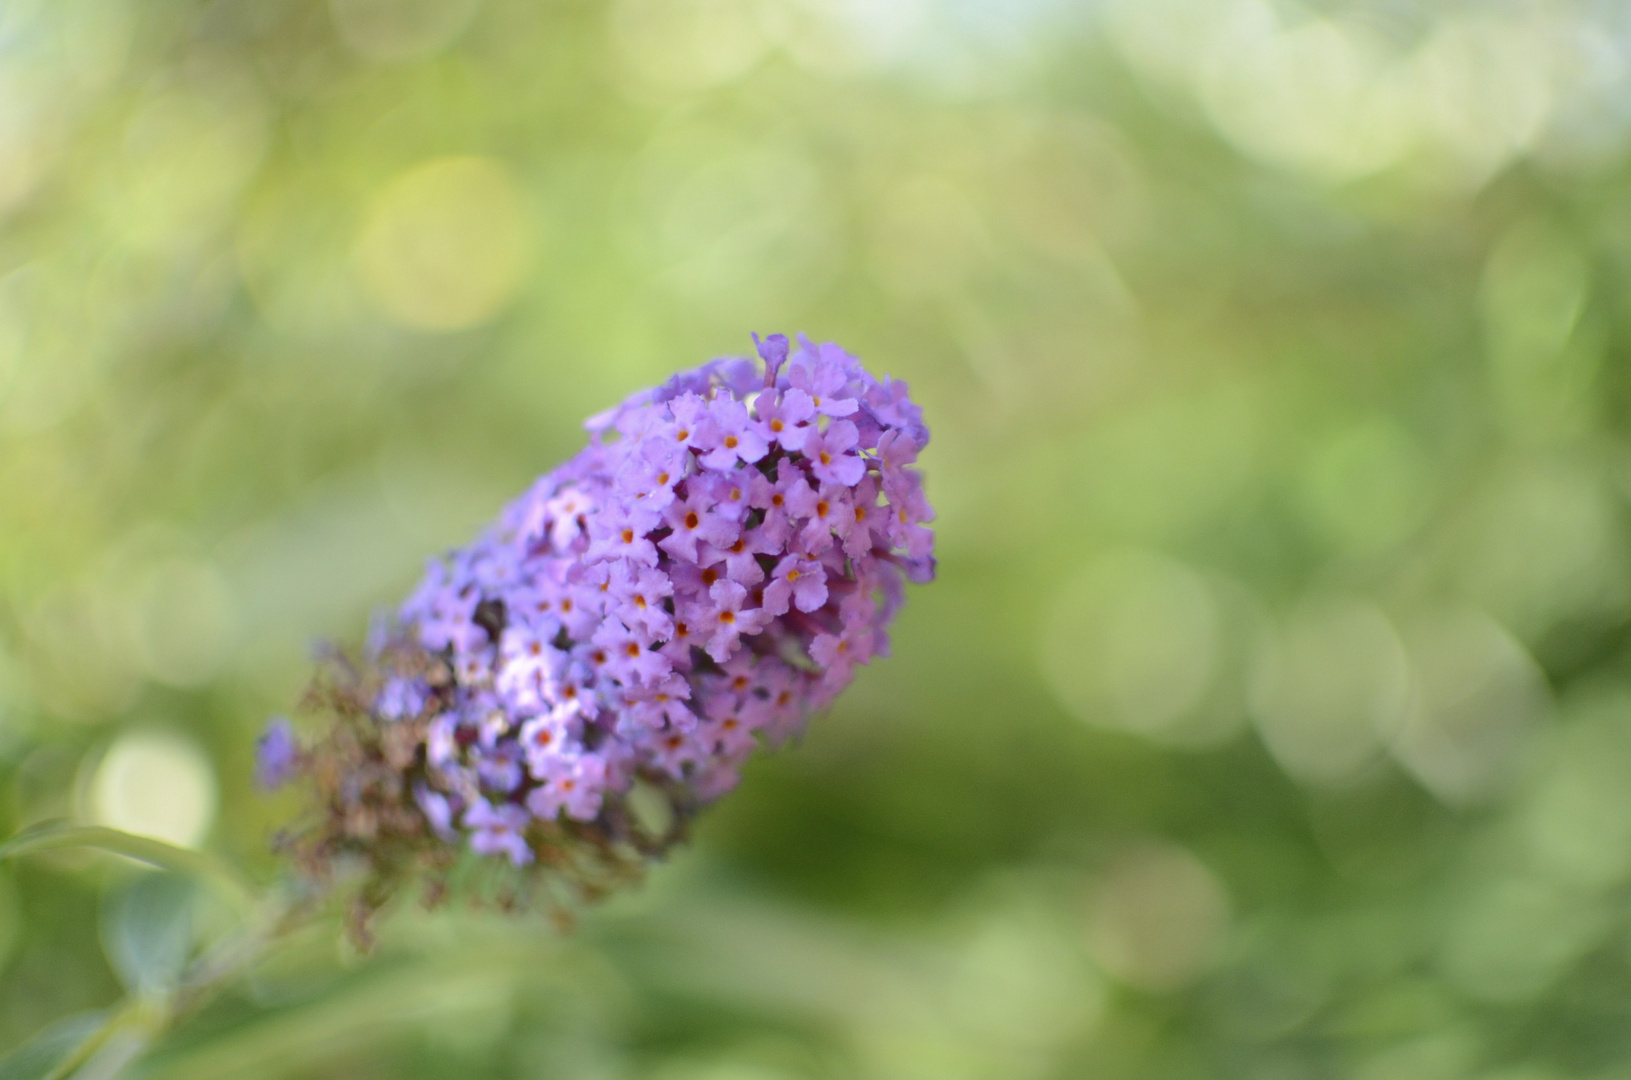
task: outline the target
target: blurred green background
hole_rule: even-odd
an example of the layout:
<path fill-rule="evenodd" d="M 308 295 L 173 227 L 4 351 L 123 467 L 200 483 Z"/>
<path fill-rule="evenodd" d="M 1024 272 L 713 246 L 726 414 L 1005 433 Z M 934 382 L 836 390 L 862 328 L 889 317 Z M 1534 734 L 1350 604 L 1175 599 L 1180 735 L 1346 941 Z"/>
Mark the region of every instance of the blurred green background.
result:
<path fill-rule="evenodd" d="M 380 955 L 359 963 L 324 926 L 147 1058 L 144 1075 L 734 1080 L 1191 1077 L 1534 1080 L 1631 1077 L 1631 377 L 1631 11 L 1618 2 L 1327 0 L 0 0 L 0 833 L 66 814 L 213 850 L 270 880 L 269 835 L 297 804 L 250 788 L 252 737 L 300 694 L 314 638 L 352 639 L 413 583 L 426 556 L 469 539 L 505 500 L 581 444 L 580 419 L 680 367 L 749 348 L 748 331 L 807 330 L 910 382 L 935 433 L 924 464 L 940 515 L 941 580 L 912 594 L 888 661 L 874 665 L 799 747 L 758 762 L 677 859 L 564 938 L 536 919 L 405 910 L 384 924 Z M 108 857 L 60 855 L 0 864 L 0 1050 L 120 995 L 115 924 L 144 873 Z"/>

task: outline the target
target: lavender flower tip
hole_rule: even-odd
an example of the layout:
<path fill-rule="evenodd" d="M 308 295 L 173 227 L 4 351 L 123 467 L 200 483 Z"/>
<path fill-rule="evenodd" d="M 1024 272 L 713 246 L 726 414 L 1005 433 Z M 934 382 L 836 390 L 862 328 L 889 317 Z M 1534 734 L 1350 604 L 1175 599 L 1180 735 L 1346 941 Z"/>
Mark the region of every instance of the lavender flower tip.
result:
<path fill-rule="evenodd" d="M 256 782 L 261 789 L 269 791 L 279 788 L 290 781 L 299 771 L 301 751 L 290 722 L 286 717 L 278 716 L 271 719 L 256 745 Z"/>

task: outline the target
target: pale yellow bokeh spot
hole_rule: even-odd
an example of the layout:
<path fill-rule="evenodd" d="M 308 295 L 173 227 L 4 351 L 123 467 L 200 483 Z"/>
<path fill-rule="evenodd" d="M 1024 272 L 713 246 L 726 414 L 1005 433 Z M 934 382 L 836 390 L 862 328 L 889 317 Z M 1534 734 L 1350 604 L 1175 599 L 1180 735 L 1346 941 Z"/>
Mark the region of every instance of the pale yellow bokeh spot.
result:
<path fill-rule="evenodd" d="M 197 745 L 182 736 L 166 732 L 140 731 L 123 735 L 109 749 L 98 766 L 89 786 L 91 816 L 97 823 L 185 847 L 196 847 L 207 835 L 217 808 L 217 784 L 212 764 Z"/>
<path fill-rule="evenodd" d="M 521 193 L 509 170 L 498 161 L 480 157 L 453 157 L 423 163 L 397 177 L 378 194 L 369 208 L 356 250 L 357 268 L 365 290 L 387 316 L 408 327 L 443 332 L 474 326 L 491 319 L 516 295 L 532 250 L 531 222 Z"/>
<path fill-rule="evenodd" d="M 1206 580 L 1183 564 L 1152 552 L 1126 551 L 1106 554 L 1063 584 L 1043 636 L 1042 661 L 1051 688 L 1065 706 L 1087 721 L 1152 737 L 1186 741 L 1184 737 L 1217 672 L 1223 628 L 1216 600 Z"/>
<path fill-rule="evenodd" d="M 1309 784 L 1341 786 L 1353 780 L 1391 740 L 1407 713 L 1410 688 L 1408 660 L 1390 622 L 1376 606 L 1359 599 L 1313 598 L 1284 619 L 1278 633 L 1265 641 L 1252 667 L 1250 696 L 1253 718 L 1268 750 L 1291 775 Z"/>
<path fill-rule="evenodd" d="M 612 42 L 620 58 L 637 78 L 670 89 L 701 89 L 730 82 L 747 74 L 762 57 L 769 45 L 761 6 L 750 0 L 624 0 L 613 7 L 611 20 Z"/>
<path fill-rule="evenodd" d="M 1520 778 L 1533 761 L 1534 741 L 1551 712 L 1551 699 L 1544 672 L 1523 646 L 1496 622 L 1475 609 L 1453 609 L 1420 614 L 1407 625 L 1403 638 L 1412 668 L 1413 702 L 1389 749 L 1400 764 L 1437 797 L 1453 806 L 1465 806 L 1494 797 Z"/>
<path fill-rule="evenodd" d="M 1088 941 L 1092 954 L 1107 972 L 1129 984 L 1149 991 L 1162 992 L 1183 988 L 1198 979 L 1215 959 L 1231 918 L 1229 897 L 1223 885 L 1209 869 L 1184 848 L 1152 840 L 1126 852 L 1104 871 L 1089 912 Z"/>

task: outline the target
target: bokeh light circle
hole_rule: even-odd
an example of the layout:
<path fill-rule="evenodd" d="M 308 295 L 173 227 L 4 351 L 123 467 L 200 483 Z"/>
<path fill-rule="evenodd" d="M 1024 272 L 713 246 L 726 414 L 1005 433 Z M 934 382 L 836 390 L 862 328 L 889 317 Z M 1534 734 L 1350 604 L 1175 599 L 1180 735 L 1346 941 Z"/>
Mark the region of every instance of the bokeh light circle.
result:
<path fill-rule="evenodd" d="M 521 285 L 533 246 L 530 217 L 521 189 L 509 168 L 494 159 L 482 157 L 439 158 L 416 166 L 391 181 L 372 201 L 356 249 L 356 263 L 364 288 L 385 315 L 404 326 L 427 331 L 450 331 L 474 326 L 494 318 L 514 296 Z"/>
<path fill-rule="evenodd" d="M 111 745 L 98 764 L 89 784 L 90 811 L 96 823 L 186 847 L 197 847 L 208 834 L 216 812 L 218 797 L 216 776 L 210 760 L 197 744 L 179 734 L 163 731 L 133 731 L 121 736 Z"/>

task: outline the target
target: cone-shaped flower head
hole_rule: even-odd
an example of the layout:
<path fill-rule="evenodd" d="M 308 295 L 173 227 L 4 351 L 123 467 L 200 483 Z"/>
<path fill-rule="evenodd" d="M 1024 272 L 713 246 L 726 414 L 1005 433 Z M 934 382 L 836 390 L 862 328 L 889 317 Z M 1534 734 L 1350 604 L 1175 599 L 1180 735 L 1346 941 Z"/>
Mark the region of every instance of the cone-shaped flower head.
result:
<path fill-rule="evenodd" d="M 372 769 L 372 787 L 352 771 L 325 784 L 339 833 L 354 833 L 344 792 L 376 788 L 393 814 L 366 813 L 364 831 L 416 809 L 422 836 L 521 865 L 569 861 L 574 840 L 605 852 L 640 839 L 627 802 L 636 786 L 664 793 L 676 818 L 732 789 L 746 756 L 795 732 L 849 683 L 856 667 L 887 651 L 887 629 L 903 598 L 903 582 L 928 582 L 934 573 L 931 513 L 914 463 L 929 436 L 903 382 L 876 379 L 842 348 L 774 335 L 758 345 L 763 362 L 724 359 L 687 372 L 588 421 L 591 443 L 506 508 L 490 531 L 434 563 L 400 612 L 398 629 L 373 644 L 371 665 L 344 688 Z M 281 763 L 293 753 L 274 740 Z"/>

